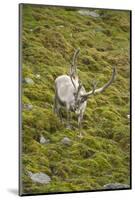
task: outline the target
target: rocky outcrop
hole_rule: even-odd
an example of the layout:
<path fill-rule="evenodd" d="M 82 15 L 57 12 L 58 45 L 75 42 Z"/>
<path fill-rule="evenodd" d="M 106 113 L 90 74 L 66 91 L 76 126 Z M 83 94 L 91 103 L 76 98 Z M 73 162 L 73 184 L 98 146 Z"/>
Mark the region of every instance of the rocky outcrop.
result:
<path fill-rule="evenodd" d="M 61 141 L 61 143 L 65 145 L 70 146 L 72 142 L 68 137 L 64 137 Z"/>
<path fill-rule="evenodd" d="M 34 82 L 31 78 L 27 77 L 24 79 L 24 82 L 31 85 L 35 83 Z"/>
<path fill-rule="evenodd" d="M 125 184 L 117 183 L 110 183 L 105 185 L 104 184 L 103 189 L 109 189 L 107 190 L 116 189 L 123 189 L 130 188 L 130 186 Z"/>
<path fill-rule="evenodd" d="M 36 183 L 47 184 L 51 181 L 51 179 L 47 174 L 39 172 L 40 173 L 33 173 L 29 171 L 28 170 L 28 174 L 32 181 Z"/>
<path fill-rule="evenodd" d="M 45 138 L 42 134 L 40 137 L 40 144 L 48 144 L 50 140 Z"/>
<path fill-rule="evenodd" d="M 85 10 L 82 9 L 78 11 L 79 13 L 80 14 L 86 16 L 91 16 L 95 18 L 100 17 L 100 15 L 95 11 L 90 11 L 85 9 Z"/>

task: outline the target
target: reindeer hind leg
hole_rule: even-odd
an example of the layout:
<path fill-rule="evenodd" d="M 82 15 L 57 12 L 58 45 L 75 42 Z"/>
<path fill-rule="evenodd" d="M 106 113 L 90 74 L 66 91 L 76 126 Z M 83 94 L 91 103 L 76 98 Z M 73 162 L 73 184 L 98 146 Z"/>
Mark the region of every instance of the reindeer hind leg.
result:
<path fill-rule="evenodd" d="M 55 94 L 54 103 L 54 114 L 55 112 L 58 118 L 59 116 L 61 123 L 63 123 L 63 120 L 61 111 L 61 107 L 58 100 L 56 95 Z"/>

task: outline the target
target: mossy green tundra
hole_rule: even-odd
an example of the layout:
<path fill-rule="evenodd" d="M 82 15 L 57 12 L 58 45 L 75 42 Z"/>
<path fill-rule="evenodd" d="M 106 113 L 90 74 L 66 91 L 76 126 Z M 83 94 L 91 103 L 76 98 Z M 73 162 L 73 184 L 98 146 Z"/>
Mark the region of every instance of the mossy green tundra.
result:
<path fill-rule="evenodd" d="M 50 193 L 63 192 L 101 190 L 105 184 L 112 183 L 118 183 L 130 185 L 130 11 L 90 9 L 85 10 L 77 8 L 72 8 L 48 7 L 23 4 L 22 9 L 22 63 L 21 67 L 22 73 L 22 106 L 21 155 L 21 176 L 22 194 L 29 194 Z M 65 124 L 62 124 L 59 119 L 53 112 L 54 94 L 54 82 L 57 76 L 69 73 L 70 64 L 74 50 L 80 47 L 80 53 L 77 61 L 78 67 L 78 74 L 86 90 L 89 91 L 92 80 L 99 80 L 99 87 L 106 83 L 111 74 L 111 66 L 116 66 L 117 72 L 117 77 L 114 83 L 106 90 L 101 94 L 93 96 L 89 98 L 83 121 L 83 138 L 78 138 L 78 129 L 76 116 L 73 112 L 72 126 L 72 130 L 66 129 Z M 44 173 L 49 176 L 51 180 L 47 185 L 32 181 L 27 172 L 36 173 Z M 63 138 L 67 137 L 71 143 L 69 145 L 62 143 Z M 63 108 L 62 114 L 66 124 L 66 114 Z M 41 136 L 47 141 L 43 144 L 40 142 Z"/>

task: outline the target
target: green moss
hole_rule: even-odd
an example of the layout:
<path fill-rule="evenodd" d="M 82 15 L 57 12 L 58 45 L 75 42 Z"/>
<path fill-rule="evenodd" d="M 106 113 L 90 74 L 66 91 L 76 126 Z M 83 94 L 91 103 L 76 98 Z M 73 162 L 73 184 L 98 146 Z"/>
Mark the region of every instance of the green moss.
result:
<path fill-rule="evenodd" d="M 98 173 L 102 173 L 104 170 L 105 172 L 109 170 L 109 171 L 112 170 L 112 167 L 108 160 L 108 155 L 104 153 L 105 154 L 98 153 L 94 155 L 94 161 L 96 161 L 98 169 L 97 168 Z"/>
<path fill-rule="evenodd" d="M 93 190 L 102 189 L 105 184 L 112 182 L 117 182 L 129 184 L 130 180 L 130 172 L 129 168 L 130 164 L 130 128 L 129 130 L 130 121 L 127 117 L 130 112 L 129 83 L 130 68 L 129 67 L 130 60 L 129 55 L 129 11 L 94 10 L 101 15 L 98 19 L 90 16 L 83 16 L 78 13 L 78 9 L 72 8 L 61 8 L 24 5 L 23 10 L 22 51 L 23 55 L 22 72 L 22 104 L 26 105 L 30 104 L 33 105 L 32 109 L 26 109 L 25 105 L 22 114 L 22 171 L 21 175 L 22 179 L 22 188 L 24 193 L 43 193 L 88 190 Z M 91 84 L 93 80 L 99 81 L 97 88 L 103 86 L 110 78 L 112 71 L 111 66 L 115 65 L 117 69 L 117 74 L 116 81 L 102 94 L 92 96 L 88 100 L 83 122 L 83 139 L 78 138 L 77 120 L 75 114 L 72 114 L 72 130 L 65 129 L 66 121 L 66 112 L 62 108 L 62 114 L 64 121 L 63 125 L 53 112 L 54 94 L 54 81 L 57 76 L 68 73 L 74 50 L 79 47 L 81 50 L 77 61 L 78 67 L 78 74 L 87 92 L 92 89 Z M 44 185 L 32 182 L 27 173 L 29 171 L 34 173 L 41 172 L 48 174 L 51 178 L 51 183 Z M 64 137 L 68 137 L 71 141 L 71 145 L 64 145 L 61 141 Z M 44 144 L 40 144 L 40 139 L 41 135 L 48 139 L 50 143 Z M 34 85 L 26 84 L 23 80 L 27 77 L 33 79 Z"/>

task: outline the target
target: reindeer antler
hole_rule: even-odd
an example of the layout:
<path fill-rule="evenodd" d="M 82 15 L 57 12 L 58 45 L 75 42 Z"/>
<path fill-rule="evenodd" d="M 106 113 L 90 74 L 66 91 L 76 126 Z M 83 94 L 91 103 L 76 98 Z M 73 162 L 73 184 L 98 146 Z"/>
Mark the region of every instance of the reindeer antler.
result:
<path fill-rule="evenodd" d="M 99 81 L 97 81 L 93 80 L 91 86 L 92 84 L 92 89 L 89 93 L 88 95 L 88 93 L 81 95 L 83 101 L 87 100 L 88 96 L 96 94 L 95 93 L 95 92 L 97 85 Z"/>
<path fill-rule="evenodd" d="M 91 90 L 92 94 L 94 94 L 98 83 L 100 82 L 98 81 L 93 80 L 92 83 L 92 92 Z"/>
<path fill-rule="evenodd" d="M 74 80 L 76 73 L 77 75 L 77 71 L 76 68 L 77 70 L 76 63 L 77 57 L 79 53 L 80 49 L 81 48 L 79 48 L 75 50 L 72 60 L 70 70 L 70 77 L 73 85 L 77 93 L 77 88 L 76 87 L 73 78 Z"/>
<path fill-rule="evenodd" d="M 71 64 L 70 73 L 70 74 L 74 75 L 78 72 L 76 70 L 77 68 L 76 63 L 77 57 L 80 51 L 80 48 L 79 48 L 75 50 L 72 60 Z"/>
<path fill-rule="evenodd" d="M 70 75 L 70 78 L 73 85 L 76 91 L 77 91 L 77 89 L 74 82 L 73 77 L 73 75 Z"/>
<path fill-rule="evenodd" d="M 96 88 L 97 82 L 96 85 L 94 84 L 93 90 L 89 91 L 91 92 L 86 92 L 86 93 L 82 95 L 82 97 L 87 98 L 91 95 L 97 93 L 101 93 L 102 92 L 111 85 L 114 80 L 116 76 L 116 67 L 112 67 L 112 76 L 110 80 L 102 87 L 97 89 Z"/>
<path fill-rule="evenodd" d="M 80 80 L 79 79 L 79 84 L 75 97 L 75 99 L 77 99 L 80 91 L 82 87 L 82 84 Z"/>

